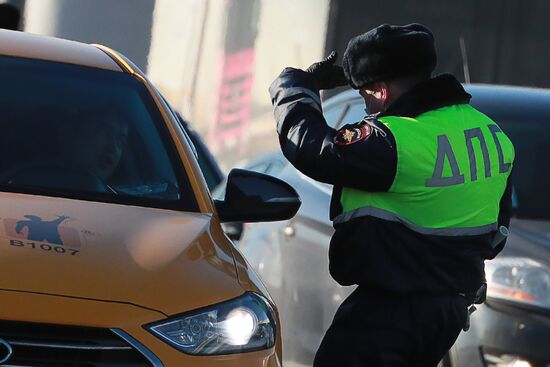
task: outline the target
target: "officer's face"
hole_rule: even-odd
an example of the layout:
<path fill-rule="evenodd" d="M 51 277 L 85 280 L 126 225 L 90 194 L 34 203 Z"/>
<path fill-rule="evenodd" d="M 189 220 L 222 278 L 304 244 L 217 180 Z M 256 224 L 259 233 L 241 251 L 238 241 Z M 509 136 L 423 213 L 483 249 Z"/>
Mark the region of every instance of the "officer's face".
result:
<path fill-rule="evenodd" d="M 375 83 L 377 84 L 369 85 L 361 89 L 359 93 L 363 98 L 365 102 L 366 107 L 371 114 L 377 113 L 386 111 L 385 110 L 386 95 L 385 91 L 380 88 L 379 83 Z"/>

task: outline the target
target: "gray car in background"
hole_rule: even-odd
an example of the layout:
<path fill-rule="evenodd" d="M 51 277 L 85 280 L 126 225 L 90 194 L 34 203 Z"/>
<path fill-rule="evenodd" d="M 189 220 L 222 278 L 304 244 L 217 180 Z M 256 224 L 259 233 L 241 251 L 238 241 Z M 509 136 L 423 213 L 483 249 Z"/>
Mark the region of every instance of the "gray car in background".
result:
<path fill-rule="evenodd" d="M 441 364 L 446 367 L 513 367 L 550 367 L 550 262 L 550 90 L 483 85 L 467 85 L 466 90 L 473 95 L 472 104 L 477 108 L 494 119 L 513 141 L 516 149 L 516 157 L 513 175 L 513 199 L 514 213 L 509 240 L 503 252 L 495 259 L 486 263 L 488 286 L 488 300 L 472 315 L 470 331 L 462 334 Z M 279 152 L 273 152 L 248 162 L 245 168 L 273 175 L 290 183 L 298 192 L 302 200 L 302 207 L 293 219 L 281 222 L 245 224 L 239 246 L 244 255 L 261 276 L 278 305 L 281 316 L 285 367 L 310 366 L 321 339 L 331 322 L 336 309 L 353 288 L 339 286 L 328 274 L 328 245 L 333 232 L 332 224 L 328 217 L 332 186 L 311 180 L 293 168 Z M 324 114 L 329 124 L 337 129 L 346 124 L 360 121 L 365 114 L 363 100 L 356 91 L 350 90 L 335 96 L 324 103 Z"/>

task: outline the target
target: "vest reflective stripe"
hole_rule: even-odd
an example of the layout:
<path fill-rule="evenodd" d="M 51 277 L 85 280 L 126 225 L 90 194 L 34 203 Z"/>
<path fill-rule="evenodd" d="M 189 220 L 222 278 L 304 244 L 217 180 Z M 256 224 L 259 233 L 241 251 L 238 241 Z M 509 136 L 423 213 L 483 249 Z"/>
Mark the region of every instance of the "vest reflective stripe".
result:
<path fill-rule="evenodd" d="M 363 207 L 358 209 L 343 213 L 336 217 L 333 222 L 335 224 L 346 222 L 359 217 L 370 216 L 390 221 L 401 223 L 413 231 L 423 234 L 445 236 L 458 236 L 481 235 L 496 230 L 498 226 L 496 222 L 487 225 L 475 227 L 451 228 L 428 228 L 419 226 L 396 214 L 386 210 L 372 207 Z"/>
<path fill-rule="evenodd" d="M 395 137 L 397 153 L 397 167 L 394 181 L 388 192 L 367 192 L 350 188 L 343 188 L 340 200 L 344 211 L 334 223 L 341 223 L 356 217 L 369 215 L 388 220 L 400 222 L 419 233 L 449 235 L 472 235 L 486 233 L 496 229 L 500 200 L 505 190 L 514 157 L 514 150 L 511 142 L 493 121 L 469 105 L 455 105 L 427 112 L 414 118 L 389 116 L 380 118 L 380 122 L 385 124 Z"/>

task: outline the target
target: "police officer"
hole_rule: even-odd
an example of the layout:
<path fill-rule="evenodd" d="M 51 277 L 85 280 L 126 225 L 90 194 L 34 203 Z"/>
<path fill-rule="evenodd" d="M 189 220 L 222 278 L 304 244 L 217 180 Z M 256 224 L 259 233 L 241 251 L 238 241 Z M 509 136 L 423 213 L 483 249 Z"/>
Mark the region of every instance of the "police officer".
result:
<path fill-rule="evenodd" d="M 511 209 L 511 186 L 509 182 L 514 156 L 513 145 L 495 122 L 469 105 L 470 96 L 452 74 L 430 76 L 437 64 L 433 33 L 421 24 L 398 26 L 384 24 L 352 39 L 345 50 L 342 67 L 336 65 L 336 53 L 304 70 L 286 68 L 270 87 L 281 148 L 288 160 L 299 170 L 313 179 L 334 185 L 330 214 L 335 230 L 329 249 L 329 270 L 333 278 L 342 285 L 359 285 L 341 305 L 316 354 L 314 367 L 383 366 L 435 366 L 448 350 L 468 321 L 468 306 L 483 299 L 484 260 L 493 258 L 504 246 Z M 319 91 L 347 84 L 359 91 L 370 114 L 357 123 L 345 126 L 337 131 L 328 126 L 323 118 Z"/>

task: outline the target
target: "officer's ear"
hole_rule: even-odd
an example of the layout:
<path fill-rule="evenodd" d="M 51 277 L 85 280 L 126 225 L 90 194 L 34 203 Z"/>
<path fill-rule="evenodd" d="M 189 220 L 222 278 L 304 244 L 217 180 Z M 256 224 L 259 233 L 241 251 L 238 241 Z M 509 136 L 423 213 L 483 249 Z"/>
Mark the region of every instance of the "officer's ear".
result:
<path fill-rule="evenodd" d="M 376 83 L 376 89 L 377 93 L 376 97 L 381 103 L 385 112 L 386 109 L 391 103 L 395 97 L 394 94 L 395 91 L 391 88 L 389 84 L 383 81 L 381 81 Z"/>
<path fill-rule="evenodd" d="M 373 92 L 371 94 L 378 100 L 383 102 L 387 100 L 389 95 L 389 88 L 387 83 L 382 81 L 377 82 L 373 83 L 371 88 Z"/>
<path fill-rule="evenodd" d="M 387 84 L 383 82 L 375 82 L 361 89 L 360 90 L 360 95 L 364 97 L 362 98 L 367 98 L 369 97 L 374 98 L 377 100 L 384 100 L 387 96 L 388 91 L 387 88 Z"/>

